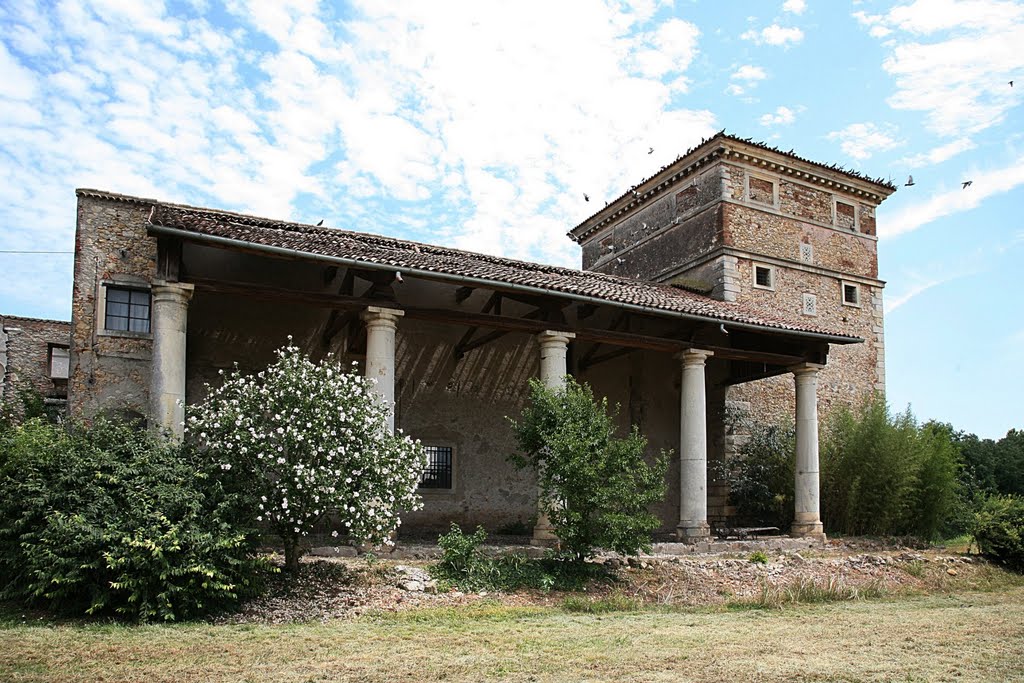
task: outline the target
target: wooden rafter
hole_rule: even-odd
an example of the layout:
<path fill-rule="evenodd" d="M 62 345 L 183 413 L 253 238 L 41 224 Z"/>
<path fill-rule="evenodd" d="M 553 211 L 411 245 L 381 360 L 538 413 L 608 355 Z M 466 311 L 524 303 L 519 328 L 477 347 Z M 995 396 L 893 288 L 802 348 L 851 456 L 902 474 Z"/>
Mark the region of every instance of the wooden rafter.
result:
<path fill-rule="evenodd" d="M 341 310 L 357 311 L 369 306 L 380 306 L 401 308 L 407 320 L 421 320 L 467 326 L 474 328 L 483 327 L 501 331 L 534 334 L 547 330 L 574 332 L 576 340 L 671 353 L 695 347 L 713 351 L 716 359 L 737 360 L 765 363 L 787 367 L 819 356 L 820 352 L 813 350 L 803 355 L 776 353 L 711 345 L 684 340 L 605 329 L 573 327 L 563 323 L 526 317 L 514 317 L 502 315 L 420 307 L 399 307 L 394 302 L 363 296 L 309 292 L 203 278 L 191 278 L 197 291 L 249 297 L 270 301 L 326 307 Z"/>

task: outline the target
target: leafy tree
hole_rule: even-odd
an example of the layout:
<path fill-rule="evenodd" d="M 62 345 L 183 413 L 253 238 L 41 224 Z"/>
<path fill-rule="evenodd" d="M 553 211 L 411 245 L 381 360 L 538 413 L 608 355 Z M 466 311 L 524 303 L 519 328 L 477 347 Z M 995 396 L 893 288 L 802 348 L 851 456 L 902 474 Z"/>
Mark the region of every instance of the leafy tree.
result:
<path fill-rule="evenodd" d="M 794 513 L 795 426 L 791 423 L 772 425 L 759 423 L 744 416 L 738 416 L 736 427 L 742 427 L 749 435 L 747 439 L 738 449 L 737 455 L 725 464 L 725 476 L 729 483 L 730 501 L 736 508 L 738 521 L 743 524 L 776 526 L 785 529 L 792 524 Z"/>
<path fill-rule="evenodd" d="M 421 474 L 426 466 L 426 456 L 419 442 L 401 434 L 391 434 L 386 421 L 391 407 L 383 404 L 373 393 L 371 381 L 357 374 L 354 369 L 346 371 L 330 359 L 316 364 L 291 344 L 277 351 L 277 362 L 253 376 L 244 376 L 236 369 L 204 402 L 190 409 L 186 424 L 187 435 L 218 459 L 222 468 L 236 473 L 256 495 L 257 521 L 268 524 L 284 541 L 287 570 L 297 571 L 302 540 L 330 511 L 336 511 L 349 538 L 358 542 L 387 543 L 400 522 L 399 511 L 419 509 L 422 505 L 416 492 Z"/>
<path fill-rule="evenodd" d="M 629 555 L 650 546 L 650 535 L 660 522 L 647 508 L 664 497 L 668 454 L 662 451 L 650 465 L 643 459 L 647 443 L 635 427 L 626 438 L 615 437 L 614 414 L 609 415 L 606 398 L 596 404 L 591 388 L 567 376 L 564 389 L 548 389 L 538 379 L 530 382 L 530 403 L 513 427 L 522 453 L 510 457 L 519 468 L 532 468 L 537 474 L 543 508 L 554 528 L 565 557 L 576 562 L 582 561 L 600 547 Z"/>
<path fill-rule="evenodd" d="M 982 554 L 991 559 L 1020 572 L 1024 572 L 1024 499 L 1013 496 L 992 496 L 985 501 L 976 515 L 973 533 Z"/>

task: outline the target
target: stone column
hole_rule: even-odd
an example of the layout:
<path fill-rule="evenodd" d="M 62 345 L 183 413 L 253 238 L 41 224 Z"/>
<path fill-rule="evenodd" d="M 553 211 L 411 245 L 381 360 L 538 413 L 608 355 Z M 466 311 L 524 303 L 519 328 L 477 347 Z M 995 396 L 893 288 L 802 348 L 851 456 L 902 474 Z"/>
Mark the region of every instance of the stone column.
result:
<path fill-rule="evenodd" d="M 570 340 L 576 336 L 572 333 L 547 330 L 537 335 L 540 348 L 540 380 L 548 388 L 559 389 L 565 387 L 565 378 L 567 374 L 567 346 Z M 542 500 L 538 494 L 538 516 L 536 525 L 534 529 L 532 543 L 536 545 L 550 545 L 558 540 L 549 519 L 542 509 Z"/>
<path fill-rule="evenodd" d="M 375 392 L 391 411 L 388 420 L 389 429 L 394 433 L 395 411 L 395 344 L 397 321 L 405 312 L 398 309 L 370 306 L 360 315 L 367 325 L 367 345 L 365 377 L 376 379 Z"/>
<path fill-rule="evenodd" d="M 680 417 L 680 513 L 676 536 L 682 541 L 696 542 L 710 537 L 710 529 L 707 519 L 707 428 L 705 374 L 706 359 L 714 354 L 709 351 L 691 349 L 678 354 L 682 362 L 682 373 Z"/>
<path fill-rule="evenodd" d="M 795 376 L 796 392 L 796 451 L 795 474 L 795 515 L 791 535 L 799 537 L 824 537 L 819 504 L 819 457 L 817 403 L 817 373 L 824 366 L 807 363 L 791 369 Z"/>
<path fill-rule="evenodd" d="M 152 325 L 153 345 L 151 369 L 152 375 L 150 400 L 152 418 L 157 426 L 179 440 L 183 437 L 184 408 L 186 377 L 186 340 L 188 304 L 195 288 L 192 284 L 155 280 L 152 286 Z"/>

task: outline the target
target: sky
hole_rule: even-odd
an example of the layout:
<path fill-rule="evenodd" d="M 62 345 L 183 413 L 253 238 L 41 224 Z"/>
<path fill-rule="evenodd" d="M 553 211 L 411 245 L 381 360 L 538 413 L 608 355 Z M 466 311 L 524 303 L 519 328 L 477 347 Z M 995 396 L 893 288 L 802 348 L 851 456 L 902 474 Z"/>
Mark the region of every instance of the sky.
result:
<path fill-rule="evenodd" d="M 579 268 L 580 250 L 564 234 L 597 208 L 717 130 L 761 140 L 823 163 L 836 163 L 901 185 L 878 211 L 880 277 L 885 280 L 887 397 L 891 405 L 984 437 L 1000 437 L 1011 427 L 1024 428 L 1024 267 L 1024 3 L 1007 0 L 937 0 L 579 1 L 339 2 L 252 0 L 118 0 L 6 1 L 0 5 L 0 313 L 69 319 L 72 255 L 8 252 L 74 249 L 76 186 L 382 234 Z"/>

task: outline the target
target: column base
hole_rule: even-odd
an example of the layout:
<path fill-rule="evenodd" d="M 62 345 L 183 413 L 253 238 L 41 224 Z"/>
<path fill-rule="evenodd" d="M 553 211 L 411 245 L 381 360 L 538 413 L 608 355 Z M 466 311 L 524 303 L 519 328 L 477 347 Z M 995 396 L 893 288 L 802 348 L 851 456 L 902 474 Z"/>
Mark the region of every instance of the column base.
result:
<path fill-rule="evenodd" d="M 795 522 L 791 528 L 791 536 L 799 538 L 814 538 L 822 541 L 826 541 L 826 536 L 823 530 L 823 524 L 820 522 Z"/>
<path fill-rule="evenodd" d="M 685 543 L 695 543 L 706 540 L 710 538 L 710 525 L 705 521 L 683 521 L 676 527 L 676 536 L 679 541 Z"/>
<path fill-rule="evenodd" d="M 533 528 L 533 534 L 530 543 L 532 546 L 545 547 L 554 547 L 560 542 L 552 527 L 548 525 L 543 526 L 538 525 Z"/>

